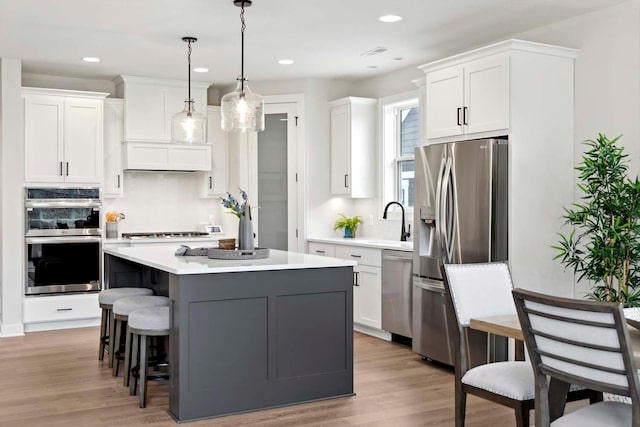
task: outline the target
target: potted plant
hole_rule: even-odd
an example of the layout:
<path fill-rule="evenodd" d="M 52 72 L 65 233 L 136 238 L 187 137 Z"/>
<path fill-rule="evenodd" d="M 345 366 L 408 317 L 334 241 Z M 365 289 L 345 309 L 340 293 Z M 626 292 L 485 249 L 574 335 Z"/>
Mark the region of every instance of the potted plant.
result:
<path fill-rule="evenodd" d="M 334 230 L 344 229 L 344 238 L 354 238 L 359 224 L 363 224 L 364 222 L 360 216 L 355 216 L 350 218 L 345 216 L 344 214 L 337 214 L 341 217 L 334 223 Z"/>
<path fill-rule="evenodd" d="M 590 140 L 584 143 L 590 148 L 583 156 L 583 162 L 575 168 L 579 173 L 579 189 L 583 192 L 582 203 L 574 203 L 571 208 L 565 208 L 565 213 L 563 217 L 572 229 L 568 235 L 560 234 L 561 240 L 558 246 L 554 246 L 559 252 L 556 258 L 567 267 L 573 268 L 575 274 L 579 274 L 578 280 L 587 279 L 593 283 L 591 291 L 586 296 L 597 301 L 621 302 L 628 306 L 640 306 L 640 197 L 640 184 L 637 177 L 633 181 L 627 177 L 627 155 L 623 153 L 623 148 L 615 146 L 620 137 L 610 140 L 600 133 L 596 141 Z"/>

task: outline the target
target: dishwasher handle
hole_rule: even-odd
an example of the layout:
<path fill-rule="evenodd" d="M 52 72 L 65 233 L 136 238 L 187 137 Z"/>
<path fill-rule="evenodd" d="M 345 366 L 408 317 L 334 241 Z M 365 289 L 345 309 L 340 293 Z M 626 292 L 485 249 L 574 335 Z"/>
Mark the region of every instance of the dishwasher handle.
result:
<path fill-rule="evenodd" d="M 443 282 L 439 281 L 426 279 L 422 278 L 414 278 L 413 283 L 415 287 L 428 291 L 433 292 L 444 294 L 445 290 Z"/>
<path fill-rule="evenodd" d="M 404 257 L 387 255 L 383 255 L 382 259 L 385 260 L 391 261 L 408 262 L 412 262 L 412 258 L 410 257 Z"/>

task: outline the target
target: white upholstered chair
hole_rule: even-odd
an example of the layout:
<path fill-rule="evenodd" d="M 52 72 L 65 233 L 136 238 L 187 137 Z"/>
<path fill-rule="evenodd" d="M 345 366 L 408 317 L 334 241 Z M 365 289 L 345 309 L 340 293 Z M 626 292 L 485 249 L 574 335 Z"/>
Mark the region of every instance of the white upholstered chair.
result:
<path fill-rule="evenodd" d="M 536 426 L 566 427 L 571 426 L 589 427 L 602 426 L 640 426 L 640 385 L 623 310 L 620 304 L 568 299 L 516 289 L 513 293 L 530 358 L 535 372 L 536 394 Z M 630 397 L 632 405 L 614 401 L 606 401 L 580 408 L 556 419 L 562 413 L 558 408 L 563 406 L 567 383 L 575 384 L 603 392 Z"/>
<path fill-rule="evenodd" d="M 466 335 L 471 318 L 475 318 L 504 315 L 516 315 L 516 309 L 511 292 L 513 287 L 507 263 L 449 264 L 443 266 L 443 275 L 450 303 L 457 321 L 457 344 L 455 374 L 455 419 L 456 427 L 461 427 L 465 425 L 466 397 L 467 393 L 513 408 L 515 413 L 517 427 L 529 425 L 529 411 L 534 408 L 535 388 L 533 371 L 529 362 L 521 361 L 508 361 L 485 364 L 469 369 L 469 356 Z M 596 401 L 599 397 L 588 390 L 575 390 L 569 396 L 570 401 L 589 397 Z"/>

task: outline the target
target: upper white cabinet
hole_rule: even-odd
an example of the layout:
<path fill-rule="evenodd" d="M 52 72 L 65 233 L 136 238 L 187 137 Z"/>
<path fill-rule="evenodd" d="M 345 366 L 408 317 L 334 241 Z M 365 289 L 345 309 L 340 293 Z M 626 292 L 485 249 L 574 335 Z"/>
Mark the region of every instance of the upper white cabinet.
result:
<path fill-rule="evenodd" d="M 124 104 L 122 99 L 109 98 L 104 101 L 104 169 L 103 190 L 102 195 L 106 198 L 115 198 L 123 196 L 124 185 L 122 157 L 123 133 Z"/>
<path fill-rule="evenodd" d="M 104 93 L 71 91 L 48 89 L 23 88 L 24 108 L 25 170 L 25 181 L 29 183 L 60 183 L 101 184 L 103 171 L 103 100 L 108 94 Z"/>
<path fill-rule="evenodd" d="M 209 171 L 211 168 L 211 146 L 208 144 L 178 144 L 128 141 L 124 143 L 124 153 L 123 157 L 124 169 L 131 170 L 172 171 Z"/>
<path fill-rule="evenodd" d="M 228 163 L 228 134 L 221 129 L 221 110 L 219 106 L 209 106 L 207 109 L 207 141 L 211 146 L 211 171 L 204 174 L 204 180 L 202 188 L 202 197 L 215 197 L 226 194 L 228 190 L 228 175 L 227 171 Z"/>
<path fill-rule="evenodd" d="M 331 142 L 331 194 L 358 198 L 366 198 L 375 197 L 375 174 L 376 166 L 375 141 L 375 121 L 377 100 L 366 98 L 349 97 L 333 101 L 329 104 L 330 108 Z"/>
<path fill-rule="evenodd" d="M 429 66 L 422 67 L 426 73 L 426 104 L 427 138 L 437 138 L 509 129 L 509 55 L 502 53 L 456 65 L 429 71 Z"/>
<path fill-rule="evenodd" d="M 129 76 L 119 76 L 116 80 L 116 93 L 119 98 L 124 98 L 124 141 L 171 142 L 171 117 L 184 108 L 184 102 L 187 97 L 187 81 L 171 80 Z M 206 113 L 207 103 L 207 89 L 210 83 L 191 82 L 191 95 L 195 102 L 195 107 L 198 112 Z"/>

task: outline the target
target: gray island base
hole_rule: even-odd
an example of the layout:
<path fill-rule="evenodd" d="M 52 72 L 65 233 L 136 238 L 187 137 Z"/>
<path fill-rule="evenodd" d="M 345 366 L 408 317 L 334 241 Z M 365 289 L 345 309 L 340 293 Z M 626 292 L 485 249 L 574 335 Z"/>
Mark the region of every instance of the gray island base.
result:
<path fill-rule="evenodd" d="M 185 260 L 195 268 L 159 267 L 160 257 L 133 250 L 146 248 L 105 249 L 105 269 L 108 287 L 135 286 L 151 287 L 159 294 L 169 296 L 171 306 L 169 413 L 178 423 L 324 399 L 353 395 L 353 363 L 352 308 L 353 264 L 310 255 L 273 251 L 270 260 L 255 260 L 253 265 L 245 261 L 192 260 Z M 238 268 L 228 267 L 235 261 Z"/>

